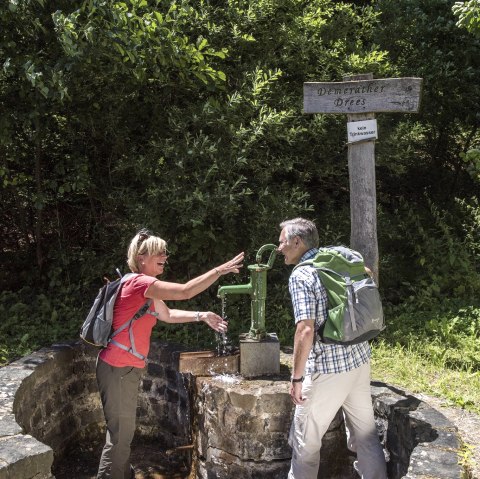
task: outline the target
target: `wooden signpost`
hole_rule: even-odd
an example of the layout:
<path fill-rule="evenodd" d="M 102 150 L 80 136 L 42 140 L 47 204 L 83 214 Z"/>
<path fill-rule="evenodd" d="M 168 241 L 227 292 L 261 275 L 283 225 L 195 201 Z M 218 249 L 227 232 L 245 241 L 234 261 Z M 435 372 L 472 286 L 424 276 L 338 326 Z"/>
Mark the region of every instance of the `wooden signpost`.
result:
<path fill-rule="evenodd" d="M 375 112 L 394 112 L 417 113 L 420 105 L 422 78 L 412 78 L 374 79 L 372 74 L 364 74 L 344 78 L 344 82 L 312 82 L 304 83 L 304 113 L 346 114 L 348 123 L 348 158 L 350 191 L 351 231 L 350 246 L 364 255 L 366 265 L 371 269 L 377 282 L 379 281 L 377 228 L 376 219 L 376 201 L 374 148 L 377 135 Z"/>

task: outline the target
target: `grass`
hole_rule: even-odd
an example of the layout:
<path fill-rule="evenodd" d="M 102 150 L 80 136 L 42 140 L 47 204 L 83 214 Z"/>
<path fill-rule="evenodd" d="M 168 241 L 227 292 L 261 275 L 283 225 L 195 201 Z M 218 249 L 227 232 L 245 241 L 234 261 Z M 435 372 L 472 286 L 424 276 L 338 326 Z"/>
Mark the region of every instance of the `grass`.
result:
<path fill-rule="evenodd" d="M 415 393 L 422 393 L 445 399 L 451 405 L 464 408 L 475 413 L 480 413 L 480 307 L 472 305 L 461 306 L 445 301 L 443 305 L 433 305 L 428 310 L 420 311 L 406 305 L 394 309 L 386 310 L 387 329 L 378 340 L 373 342 L 372 371 L 373 379 L 399 386 Z"/>
<path fill-rule="evenodd" d="M 415 348 L 406 348 L 399 345 L 393 346 L 382 340 L 373 345 L 372 368 L 372 379 L 399 386 L 413 393 L 421 393 L 445 399 L 451 405 L 464 408 L 480 414 L 480 372 L 469 372 L 442 367 L 430 361 L 421 349 L 422 344 L 417 344 Z"/>

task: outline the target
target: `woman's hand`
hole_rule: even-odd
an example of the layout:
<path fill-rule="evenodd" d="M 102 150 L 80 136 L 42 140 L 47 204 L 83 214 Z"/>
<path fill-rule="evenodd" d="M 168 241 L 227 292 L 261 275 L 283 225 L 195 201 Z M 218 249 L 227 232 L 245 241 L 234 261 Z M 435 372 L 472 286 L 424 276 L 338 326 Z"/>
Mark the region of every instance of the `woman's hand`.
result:
<path fill-rule="evenodd" d="M 200 320 L 204 321 L 207 325 L 216 331 L 220 333 L 226 333 L 228 326 L 228 322 L 224 321 L 222 317 L 212 312 L 200 312 Z"/>
<path fill-rule="evenodd" d="M 218 275 L 221 276 L 230 273 L 239 273 L 239 268 L 243 267 L 244 253 L 242 252 L 229 261 L 215 268 L 214 268 Z"/>

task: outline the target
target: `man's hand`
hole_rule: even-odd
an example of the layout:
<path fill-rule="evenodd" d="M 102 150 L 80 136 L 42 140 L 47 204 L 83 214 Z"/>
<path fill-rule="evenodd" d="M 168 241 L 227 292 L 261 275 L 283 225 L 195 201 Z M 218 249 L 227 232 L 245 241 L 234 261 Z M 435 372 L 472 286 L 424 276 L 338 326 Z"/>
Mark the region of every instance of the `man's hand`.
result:
<path fill-rule="evenodd" d="M 303 405 L 305 401 L 305 400 L 302 396 L 302 385 L 301 381 L 296 383 L 291 383 L 290 386 L 290 395 L 294 404 L 297 405 Z"/>

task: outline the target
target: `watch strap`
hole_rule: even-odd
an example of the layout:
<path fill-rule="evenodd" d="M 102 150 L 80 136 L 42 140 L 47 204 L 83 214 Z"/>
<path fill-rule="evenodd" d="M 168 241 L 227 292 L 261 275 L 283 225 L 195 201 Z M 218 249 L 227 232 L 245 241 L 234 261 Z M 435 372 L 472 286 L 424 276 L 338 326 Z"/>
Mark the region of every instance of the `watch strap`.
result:
<path fill-rule="evenodd" d="M 303 376 L 299 378 L 293 378 L 292 376 L 291 381 L 292 383 L 296 383 L 303 382 L 304 380 L 304 376 Z"/>

